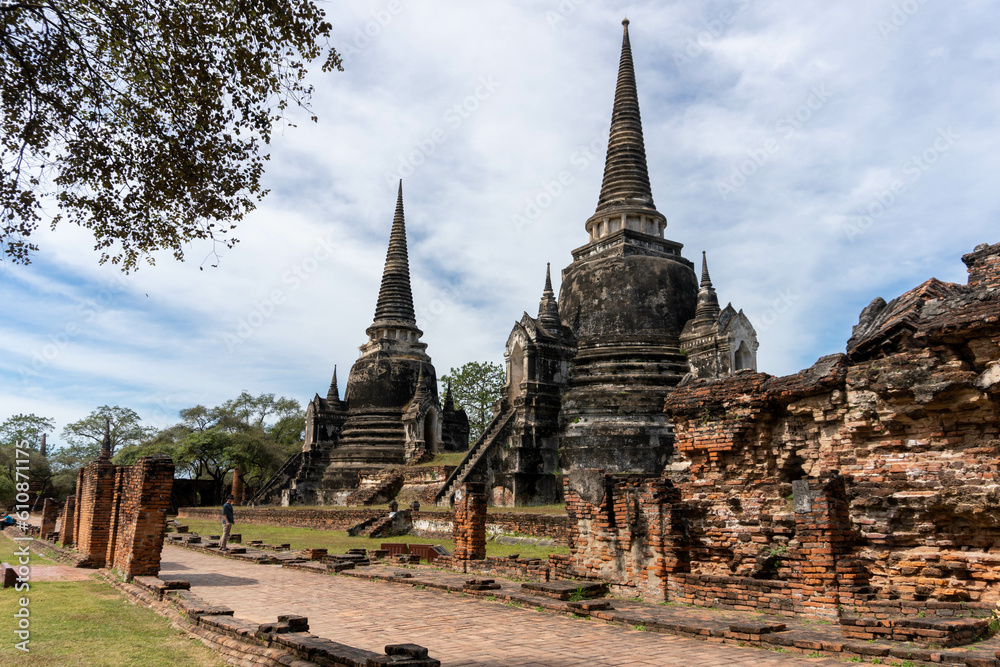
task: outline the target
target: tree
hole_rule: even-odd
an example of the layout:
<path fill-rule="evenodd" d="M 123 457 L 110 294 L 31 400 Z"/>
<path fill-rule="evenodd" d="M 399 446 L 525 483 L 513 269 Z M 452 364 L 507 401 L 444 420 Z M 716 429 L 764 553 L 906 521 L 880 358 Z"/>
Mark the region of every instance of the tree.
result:
<path fill-rule="evenodd" d="M 469 434 L 470 442 L 476 442 L 492 419 L 492 407 L 500 397 L 505 381 L 504 368 L 499 364 L 488 362 L 469 362 L 457 369 L 453 368 L 439 380 L 445 384 L 450 384 L 454 401 L 465 409 L 469 418 Z"/>
<path fill-rule="evenodd" d="M 206 238 L 231 248 L 238 240 L 229 233 L 264 195 L 260 181 L 273 126 L 283 119 L 289 104 L 307 109 L 313 87 L 305 83 L 306 65 L 321 58 L 323 71 L 342 70 L 340 56 L 327 43 L 332 27 L 313 0 L 266 0 L 249 3 L 236 0 L 6 0 L 0 4 L 0 209 L 0 247 L 14 263 L 28 263 L 39 248 L 31 239 L 43 217 L 43 203 L 54 201 L 61 212 L 49 221 L 54 229 L 64 218 L 93 232 L 101 264 L 110 261 L 127 273 L 157 250 L 168 249 L 181 261 L 185 243 Z"/>
<path fill-rule="evenodd" d="M 55 422 L 51 419 L 38 416 L 31 413 L 13 415 L 0 425 L 0 443 L 12 447 L 21 442 L 25 442 L 30 449 L 39 451 L 43 434 L 51 432 L 55 429 Z"/>
<path fill-rule="evenodd" d="M 121 447 L 139 443 L 151 437 L 155 432 L 154 428 L 141 426 L 141 417 L 131 409 L 118 406 L 105 406 L 96 409 L 86 418 L 67 425 L 62 432 L 62 438 L 73 447 L 77 448 L 77 452 L 86 457 L 85 461 L 97 458 L 100 454 L 101 445 L 104 437 L 106 420 L 110 420 L 110 438 L 112 456 Z"/>
<path fill-rule="evenodd" d="M 246 485 L 253 488 L 267 480 L 293 452 L 301 448 L 304 426 L 304 413 L 299 403 L 293 399 L 267 394 L 255 396 L 244 390 L 239 396 L 213 408 L 200 405 L 180 410 L 181 423 L 159 432 L 152 439 L 123 449 L 115 460 L 120 463 L 129 463 L 141 456 L 159 452 L 172 456 L 181 474 L 188 474 L 196 479 L 212 479 L 223 494 L 227 477 L 236 470 L 241 471 Z"/>

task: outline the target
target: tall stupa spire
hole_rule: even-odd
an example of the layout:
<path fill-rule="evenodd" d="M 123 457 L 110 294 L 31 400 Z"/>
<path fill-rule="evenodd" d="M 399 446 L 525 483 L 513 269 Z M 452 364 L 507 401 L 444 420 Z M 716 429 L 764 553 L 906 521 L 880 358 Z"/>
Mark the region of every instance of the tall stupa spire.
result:
<path fill-rule="evenodd" d="M 327 400 L 333 402 L 340 402 L 339 391 L 337 376 L 337 366 L 335 366 L 330 387 L 328 391 Z"/>
<path fill-rule="evenodd" d="M 622 47 L 604 175 L 597 210 L 598 214 L 609 208 L 623 205 L 636 205 L 654 208 L 647 166 L 635 76 L 628 29 L 629 22 L 627 18 L 622 21 L 624 27 Z"/>
<path fill-rule="evenodd" d="M 702 269 L 700 287 L 705 288 L 712 289 L 713 287 L 709 273 L 707 263 L 707 258 L 706 253 L 707 252 L 703 251 Z"/>
<path fill-rule="evenodd" d="M 623 20 L 623 40 L 611 122 L 606 160 L 601 190 L 596 210 L 586 224 L 592 242 L 625 229 L 661 238 L 667 223 L 663 215 L 656 210 L 652 195 L 645 152 L 643 134 L 628 26 L 628 18 Z"/>
<path fill-rule="evenodd" d="M 369 329 L 388 328 L 417 330 L 410 281 L 402 192 L 402 181 L 400 181 L 395 212 L 381 285 L 373 323 Z"/>

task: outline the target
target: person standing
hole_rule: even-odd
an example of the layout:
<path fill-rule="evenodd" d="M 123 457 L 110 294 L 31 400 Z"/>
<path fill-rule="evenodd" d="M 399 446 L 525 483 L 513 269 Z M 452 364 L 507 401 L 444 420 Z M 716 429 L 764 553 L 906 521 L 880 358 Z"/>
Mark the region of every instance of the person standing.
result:
<path fill-rule="evenodd" d="M 234 516 L 232 504 L 234 498 L 233 494 L 229 494 L 222 508 L 222 519 L 223 527 L 220 551 L 228 551 L 227 543 L 229 539 L 232 526 L 234 523 Z"/>

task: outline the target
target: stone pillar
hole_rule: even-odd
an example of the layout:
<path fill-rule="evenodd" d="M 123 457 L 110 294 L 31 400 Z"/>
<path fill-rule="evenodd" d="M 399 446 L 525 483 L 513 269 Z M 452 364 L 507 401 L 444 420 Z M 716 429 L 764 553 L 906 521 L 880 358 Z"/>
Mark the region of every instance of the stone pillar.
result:
<path fill-rule="evenodd" d="M 162 547 L 166 530 L 166 517 L 169 510 L 174 472 L 174 462 L 167 456 L 160 454 L 141 458 L 134 465 L 123 470 L 121 489 L 121 501 L 118 506 L 118 529 L 114 541 L 115 549 L 108 562 L 126 581 L 136 576 L 156 576 L 159 571 Z"/>
<path fill-rule="evenodd" d="M 77 551 L 86 558 L 80 565 L 84 567 L 104 567 L 106 563 L 110 524 L 112 520 L 111 512 L 114 500 L 116 466 L 107 459 L 98 459 L 89 463 L 81 470 L 78 480 L 78 501 L 76 507 L 78 519 L 78 529 L 75 534 Z"/>
<path fill-rule="evenodd" d="M 80 534 L 80 511 L 81 505 L 84 474 L 84 468 L 81 467 L 78 471 L 75 489 L 75 501 L 74 506 L 75 508 L 73 520 L 74 524 L 73 529 L 74 542 L 78 541 L 78 537 Z"/>
<path fill-rule="evenodd" d="M 487 505 L 485 485 L 481 483 L 466 483 L 459 486 L 455 494 L 455 510 L 454 529 L 455 549 L 453 557 L 455 561 L 482 560 L 486 557 L 486 526 Z"/>
<path fill-rule="evenodd" d="M 647 540 L 650 557 L 645 563 L 641 574 L 647 596 L 657 599 L 667 600 L 669 575 L 676 573 L 686 573 L 690 571 L 690 557 L 688 537 L 686 527 L 686 508 L 682 501 L 681 493 L 668 479 L 660 478 L 649 482 L 640 494 L 640 503 L 646 518 L 649 532 Z"/>
<path fill-rule="evenodd" d="M 54 498 L 45 498 L 43 503 L 41 524 L 40 531 L 40 537 L 43 539 L 48 539 L 49 534 L 54 533 L 56 529 L 56 522 L 58 518 L 59 508 L 59 504 Z"/>
<path fill-rule="evenodd" d="M 63 511 L 60 520 L 60 541 L 64 547 L 71 547 L 74 543 L 76 514 L 75 512 L 76 500 L 75 495 L 70 495 L 66 500 L 63 507 Z"/>
<path fill-rule="evenodd" d="M 244 484 L 243 473 L 239 468 L 235 468 L 233 473 L 232 490 L 232 494 L 234 497 L 234 505 L 243 505 Z"/>
<path fill-rule="evenodd" d="M 802 607 L 795 610 L 808 615 L 832 617 L 838 616 L 839 595 L 838 558 L 851 550 L 851 531 L 844 479 L 836 473 L 825 482 L 817 479 L 792 481 L 796 531 L 795 539 L 798 545 L 793 551 L 791 561 L 792 570 L 791 577 L 799 587 L 801 598 L 796 603 Z"/>

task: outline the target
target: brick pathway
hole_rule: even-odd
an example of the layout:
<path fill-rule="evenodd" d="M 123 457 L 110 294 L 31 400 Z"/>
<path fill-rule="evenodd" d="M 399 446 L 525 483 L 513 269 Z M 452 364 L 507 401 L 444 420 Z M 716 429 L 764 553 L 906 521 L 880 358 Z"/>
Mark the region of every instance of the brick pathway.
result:
<path fill-rule="evenodd" d="M 166 545 L 163 552 L 161 577 L 190 580 L 192 592 L 208 602 L 233 608 L 236 616 L 255 622 L 273 622 L 279 614 L 292 613 L 309 617 L 311 633 L 345 644 L 381 653 L 387 643 L 415 643 L 429 648 L 430 654 L 447 666 L 507 667 L 517 665 L 568 667 L 575 665 L 602 666 L 682 665 L 686 667 L 709 667 L 818 665 L 828 667 L 845 663 L 833 658 L 808 658 L 799 654 L 785 654 L 702 641 L 660 633 L 639 631 L 594 620 L 583 620 L 526 609 L 521 609 L 442 591 L 416 589 L 410 586 L 366 581 L 344 576 L 325 576 L 269 565 L 254 565 Z"/>

